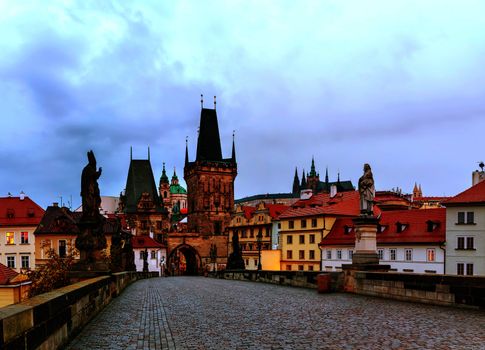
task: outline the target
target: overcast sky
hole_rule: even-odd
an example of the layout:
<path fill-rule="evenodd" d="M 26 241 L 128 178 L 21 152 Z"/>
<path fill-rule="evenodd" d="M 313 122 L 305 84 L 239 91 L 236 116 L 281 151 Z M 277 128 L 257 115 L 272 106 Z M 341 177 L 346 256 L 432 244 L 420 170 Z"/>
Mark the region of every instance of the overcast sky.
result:
<path fill-rule="evenodd" d="M 100 181 L 101 195 L 117 195 L 125 187 L 131 146 L 135 158 L 146 158 L 148 145 L 157 184 L 164 161 L 171 176 L 174 166 L 182 179 L 185 141 L 188 135 L 190 156 L 193 161 L 200 113 L 200 93 L 205 94 L 205 106 L 211 107 L 216 94 L 223 155 L 229 158 L 233 130 L 235 130 L 239 174 L 235 186 L 237 198 L 258 193 L 290 192 L 295 168 L 309 170 L 312 156 L 323 179 L 326 165 L 332 181 L 340 170 L 342 180 L 351 180 L 356 184 L 365 162 L 372 164 L 377 189 L 401 188 L 410 193 L 415 182 L 421 183 L 424 195 L 454 195 L 471 185 L 471 172 L 484 160 L 485 104 L 485 1 L 225 1 L 4 1 L 0 0 L 0 123 L 1 147 L 0 196 L 23 191 L 42 206 L 72 197 L 74 208 L 79 204 L 80 174 L 87 161 L 86 152 L 92 148 L 103 171 Z"/>

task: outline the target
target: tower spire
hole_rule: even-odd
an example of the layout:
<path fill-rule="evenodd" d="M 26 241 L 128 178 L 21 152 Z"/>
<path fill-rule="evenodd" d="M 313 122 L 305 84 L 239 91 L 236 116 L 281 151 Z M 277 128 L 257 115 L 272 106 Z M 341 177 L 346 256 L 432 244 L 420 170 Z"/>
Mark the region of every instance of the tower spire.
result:
<path fill-rule="evenodd" d="M 326 168 L 325 183 L 327 184 L 327 188 L 329 183 L 328 170 L 328 165 Z"/>
<path fill-rule="evenodd" d="M 295 167 L 294 181 L 293 182 L 292 193 L 295 195 L 299 194 L 300 190 L 300 183 L 297 170 L 297 167 Z"/>
<path fill-rule="evenodd" d="M 133 159 L 132 154 L 132 146 L 130 146 L 130 161 Z"/>
<path fill-rule="evenodd" d="M 214 94 L 214 110 L 216 110 L 216 97 Z"/>
<path fill-rule="evenodd" d="M 305 172 L 303 168 L 301 183 L 300 189 L 306 189 L 307 185 L 305 174 Z"/>
<path fill-rule="evenodd" d="M 315 164 L 314 160 L 314 156 L 312 156 L 312 160 L 310 174 L 308 174 L 312 177 L 315 177 L 316 175 Z"/>
<path fill-rule="evenodd" d="M 150 160 L 150 146 L 148 146 L 148 160 Z"/>
<path fill-rule="evenodd" d="M 201 94 L 201 101 L 200 99 L 201 105 L 201 110 L 203 107 L 203 102 L 204 102 L 203 98 L 203 94 Z"/>
<path fill-rule="evenodd" d="M 232 146 L 232 160 L 235 164 L 236 160 L 235 145 L 235 130 L 233 130 L 233 134 L 232 135 L 233 139 Z"/>
<path fill-rule="evenodd" d="M 186 143 L 185 158 L 185 164 L 186 166 L 189 162 L 188 153 L 188 136 L 186 136 Z"/>

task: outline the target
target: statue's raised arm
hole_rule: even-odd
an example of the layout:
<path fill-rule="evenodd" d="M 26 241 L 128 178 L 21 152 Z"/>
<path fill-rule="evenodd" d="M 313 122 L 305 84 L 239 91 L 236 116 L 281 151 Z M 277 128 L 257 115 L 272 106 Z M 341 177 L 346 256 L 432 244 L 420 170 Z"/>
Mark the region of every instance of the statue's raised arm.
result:
<path fill-rule="evenodd" d="M 373 208 L 375 193 L 375 189 L 373 176 L 370 165 L 366 163 L 364 166 L 364 174 L 359 178 L 358 188 L 360 196 L 360 203 L 361 215 L 368 215 L 373 216 Z"/>

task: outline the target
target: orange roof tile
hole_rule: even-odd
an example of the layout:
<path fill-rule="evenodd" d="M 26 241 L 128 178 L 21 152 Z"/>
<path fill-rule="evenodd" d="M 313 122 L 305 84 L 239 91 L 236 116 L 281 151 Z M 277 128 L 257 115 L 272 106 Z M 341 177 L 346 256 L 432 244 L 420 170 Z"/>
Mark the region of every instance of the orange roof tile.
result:
<path fill-rule="evenodd" d="M 450 205 L 450 206 L 462 204 L 485 204 L 485 181 L 482 181 L 477 184 L 473 186 L 453 197 L 441 203 L 446 206 Z"/>
<path fill-rule="evenodd" d="M 163 248 L 164 246 L 148 236 L 133 236 L 132 239 L 132 245 L 134 249 L 157 248 Z"/>
<path fill-rule="evenodd" d="M 406 243 L 410 244 L 429 243 L 434 243 L 438 244 L 444 242 L 446 238 L 446 208 L 437 208 L 435 209 L 420 209 L 389 211 L 382 212 L 380 222 L 383 231 L 377 234 L 377 244 L 395 244 Z M 335 245 L 353 245 L 355 241 L 355 235 L 352 218 L 339 218 L 333 226 L 331 232 L 321 241 L 320 246 Z M 397 232 L 397 223 L 405 224 L 406 228 L 401 232 Z M 428 232 L 428 222 L 430 221 L 436 225 L 432 232 Z M 350 232 L 346 233 L 345 227 L 352 228 Z"/>
<path fill-rule="evenodd" d="M 44 214 L 44 210 L 27 196 L 26 195 L 22 201 L 19 197 L 4 197 L 0 198 L 0 225 L 5 226 L 36 226 L 40 223 L 41 219 Z"/>
<path fill-rule="evenodd" d="M 14 278 L 18 275 L 19 275 L 17 272 L 10 268 L 0 263 L 0 285 L 4 285 L 9 284 L 10 280 Z"/>

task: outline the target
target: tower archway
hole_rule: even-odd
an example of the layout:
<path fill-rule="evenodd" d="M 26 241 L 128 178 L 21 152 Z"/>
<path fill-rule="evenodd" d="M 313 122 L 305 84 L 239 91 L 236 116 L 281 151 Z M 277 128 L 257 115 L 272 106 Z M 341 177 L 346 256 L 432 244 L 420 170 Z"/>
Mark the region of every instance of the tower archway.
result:
<path fill-rule="evenodd" d="M 171 275 L 174 276 L 189 275 L 187 276 L 199 275 L 202 270 L 202 262 L 200 256 L 195 248 L 187 244 L 181 244 L 171 251 L 168 257 L 168 264 L 167 268 L 169 269 Z"/>

